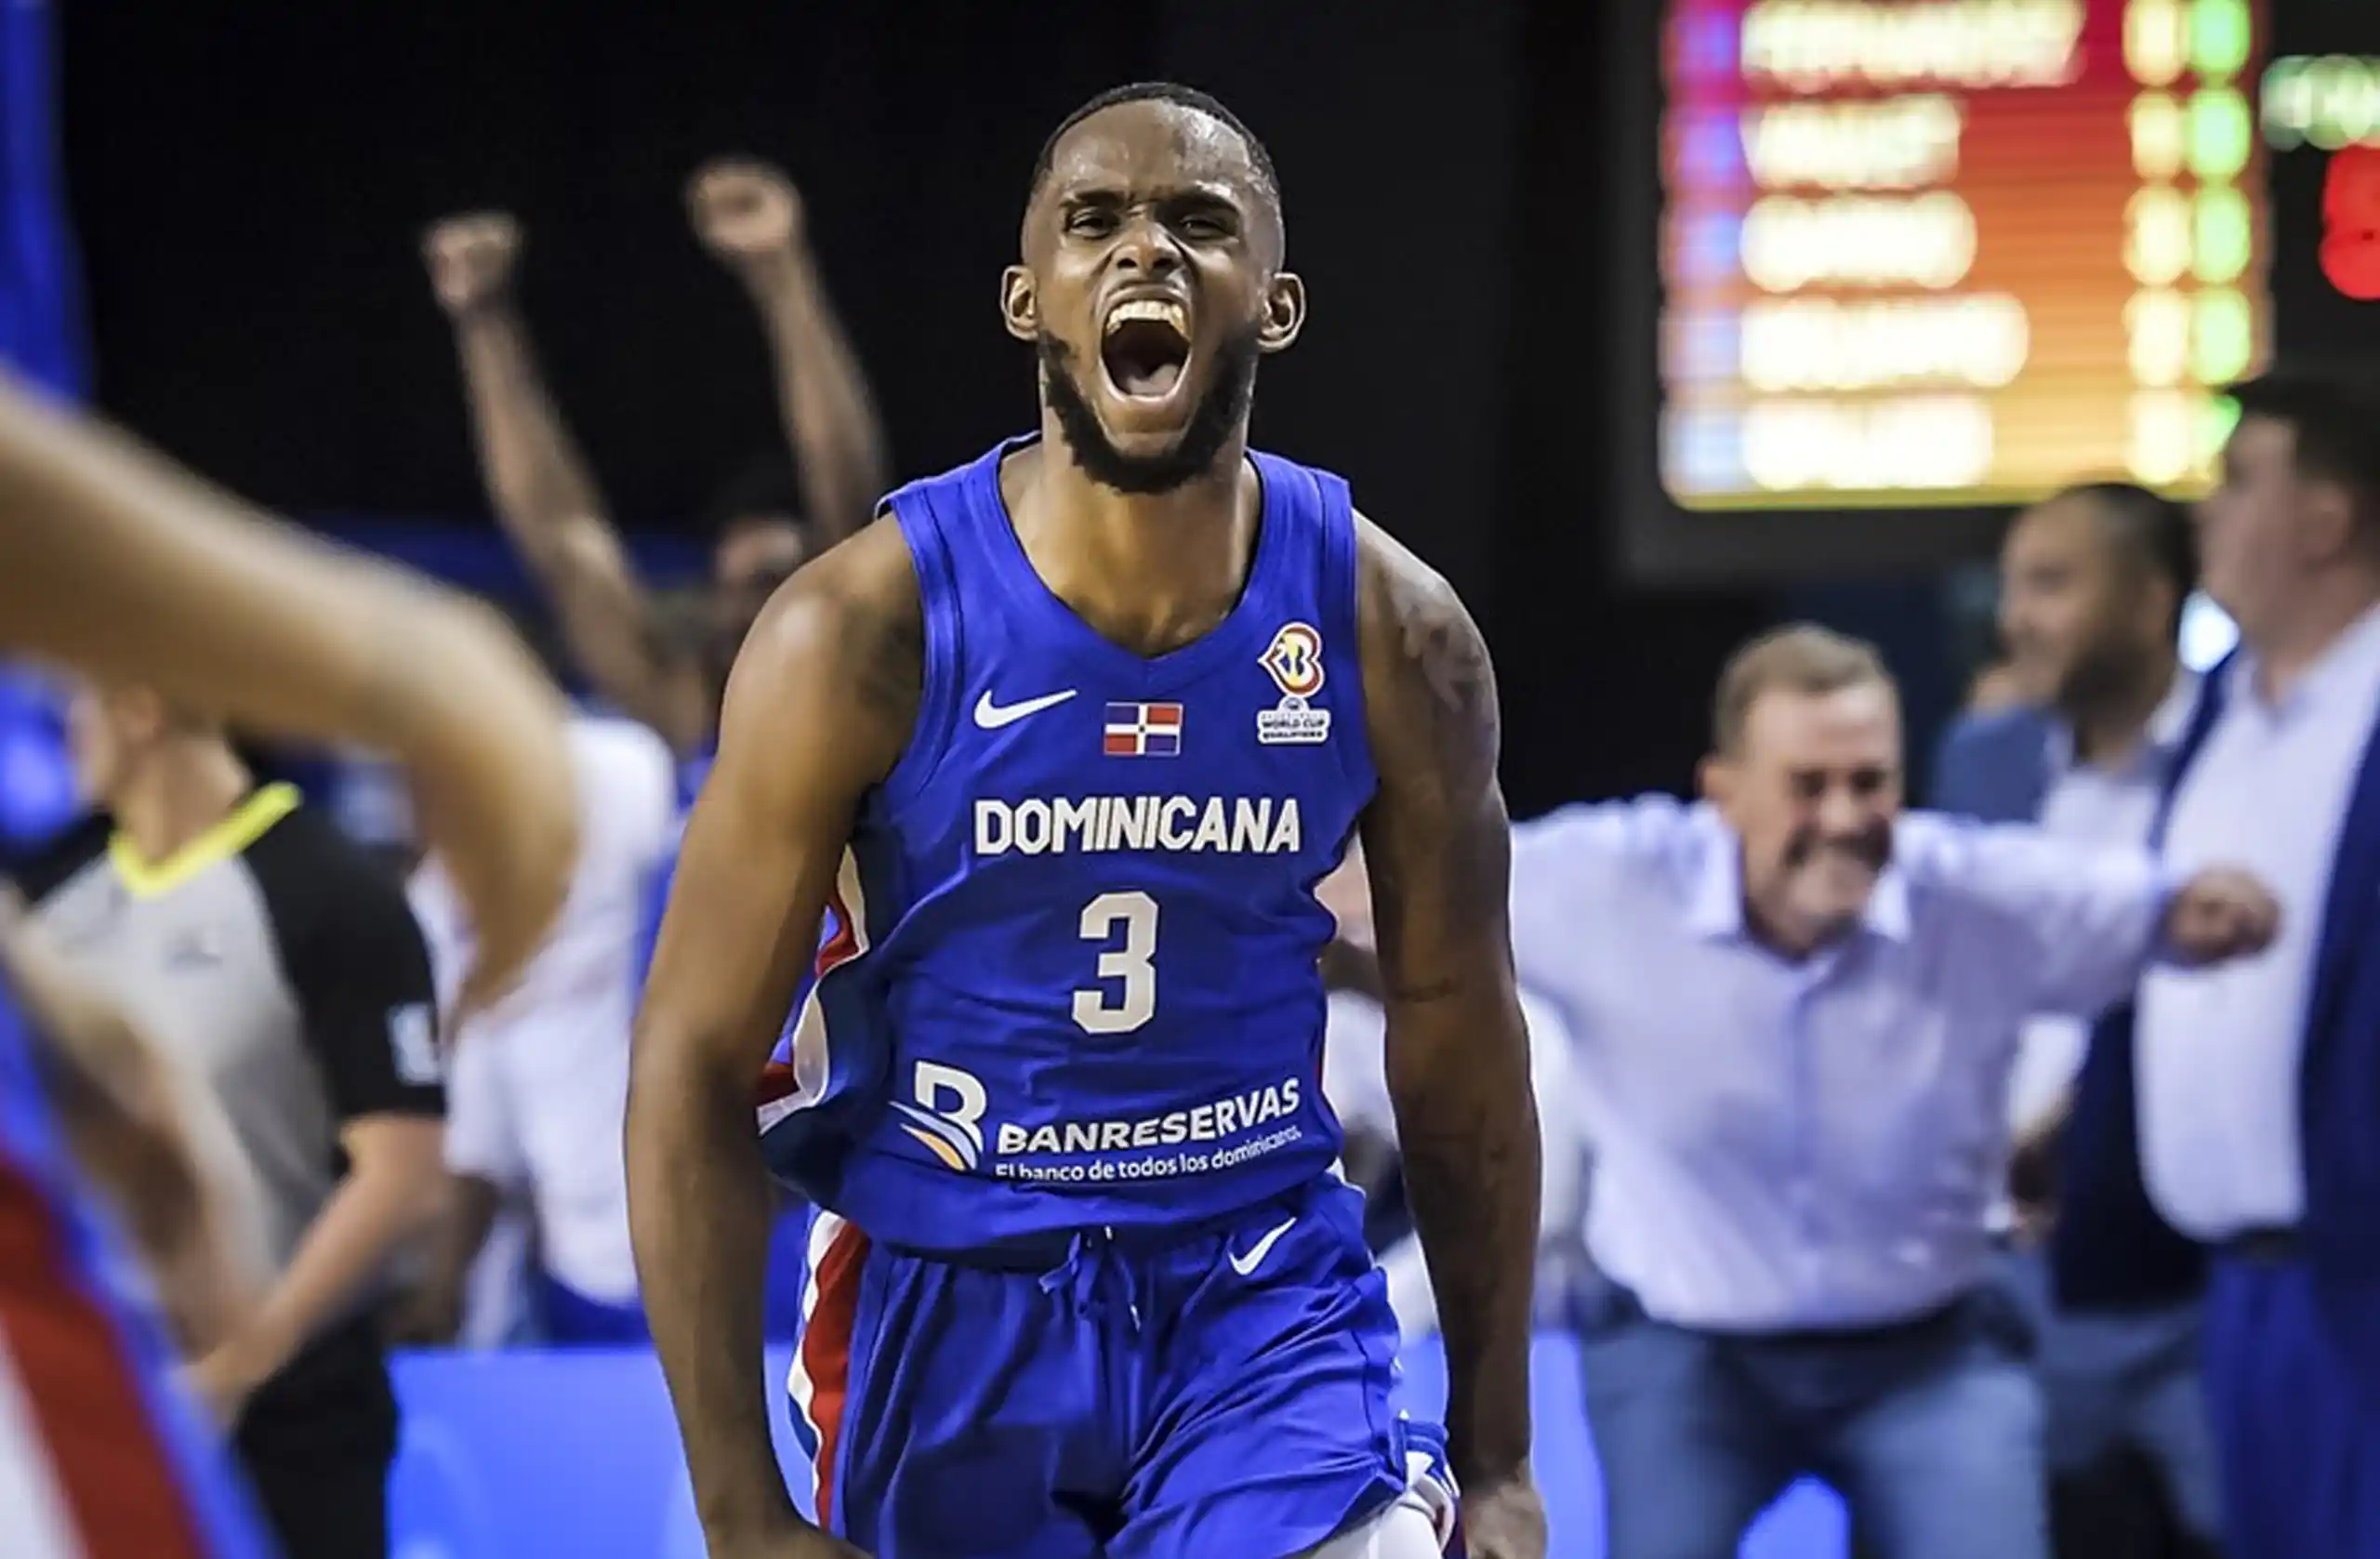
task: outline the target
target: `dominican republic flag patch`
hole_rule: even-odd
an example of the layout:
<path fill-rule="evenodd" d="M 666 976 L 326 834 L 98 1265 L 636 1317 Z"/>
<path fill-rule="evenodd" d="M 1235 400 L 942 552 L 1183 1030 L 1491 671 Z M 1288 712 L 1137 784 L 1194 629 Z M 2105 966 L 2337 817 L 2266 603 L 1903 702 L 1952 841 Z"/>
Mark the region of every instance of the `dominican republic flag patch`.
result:
<path fill-rule="evenodd" d="M 1104 755 L 1119 757 L 1171 757 L 1180 755 L 1184 708 L 1180 703 L 1110 702 L 1106 705 L 1103 749 Z"/>

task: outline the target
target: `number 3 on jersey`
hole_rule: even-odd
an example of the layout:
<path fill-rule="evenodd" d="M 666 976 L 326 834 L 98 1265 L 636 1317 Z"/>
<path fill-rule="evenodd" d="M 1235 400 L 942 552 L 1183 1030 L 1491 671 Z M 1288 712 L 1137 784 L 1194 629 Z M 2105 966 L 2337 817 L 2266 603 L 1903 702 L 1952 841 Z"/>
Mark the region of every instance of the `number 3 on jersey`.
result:
<path fill-rule="evenodd" d="M 1073 993 L 1072 1014 L 1079 1028 L 1093 1034 L 1123 1034 L 1138 1029 L 1153 1017 L 1157 995 L 1153 959 L 1157 938 L 1158 905 L 1150 895 L 1138 890 L 1104 893 L 1088 903 L 1081 914 L 1078 930 L 1083 940 L 1105 944 L 1122 927 L 1123 946 L 1099 955 L 1096 976 L 1103 982 L 1120 982 L 1120 994 L 1103 988 L 1078 989 Z"/>

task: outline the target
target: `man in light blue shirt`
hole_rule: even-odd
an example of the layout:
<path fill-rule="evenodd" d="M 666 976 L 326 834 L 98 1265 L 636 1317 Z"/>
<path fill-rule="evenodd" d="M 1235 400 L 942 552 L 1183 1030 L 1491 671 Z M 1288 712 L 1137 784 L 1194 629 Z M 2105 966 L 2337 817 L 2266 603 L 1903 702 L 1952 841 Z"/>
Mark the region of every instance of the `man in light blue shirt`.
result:
<path fill-rule="evenodd" d="M 1871 648 L 1815 628 L 1791 628 L 1747 645 L 1722 677 L 1701 807 L 1662 799 L 1562 811 L 1515 834 L 1514 939 L 1521 977 L 1562 1010 L 1575 1035 L 1584 1133 L 1597 1147 L 1585 1237 L 1605 1279 L 1580 1305 L 1589 1411 L 1604 1470 L 1611 1559 L 1675 1559 L 1731 1552 L 1750 1520 L 1798 1474 L 1833 1481 L 1878 1559 L 2037 1559 L 2045 1552 L 2041 1407 L 2018 1325 L 1994 1311 L 1987 1217 L 2005 1173 L 2007 1078 L 2023 1021 L 2040 1011 L 2091 1015 L 2128 994 L 2155 949 L 2197 963 L 2263 946 L 2274 931 L 2272 900 L 2246 876 L 2215 867 L 2170 884 L 2143 847 L 2081 850 L 2031 831 L 1901 813 L 1901 738 L 1894 684 Z"/>

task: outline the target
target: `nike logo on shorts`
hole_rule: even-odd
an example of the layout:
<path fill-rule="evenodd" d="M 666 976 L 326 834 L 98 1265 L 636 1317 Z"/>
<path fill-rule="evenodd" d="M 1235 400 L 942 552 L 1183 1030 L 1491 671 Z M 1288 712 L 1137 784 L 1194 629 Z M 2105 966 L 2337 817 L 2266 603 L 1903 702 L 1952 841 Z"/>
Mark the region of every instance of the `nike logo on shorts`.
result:
<path fill-rule="evenodd" d="M 982 694 L 973 710 L 973 721 L 981 730 L 997 730 L 1075 697 L 1078 690 L 1070 688 L 1006 706 L 996 704 L 988 688 Z"/>
<path fill-rule="evenodd" d="M 1298 1220 L 1293 1216 L 1263 1235 L 1243 1255 L 1228 1255 L 1228 1260 L 1235 1272 L 1243 1277 L 1251 1276 L 1263 1262 L 1276 1242 L 1294 1226 Z"/>

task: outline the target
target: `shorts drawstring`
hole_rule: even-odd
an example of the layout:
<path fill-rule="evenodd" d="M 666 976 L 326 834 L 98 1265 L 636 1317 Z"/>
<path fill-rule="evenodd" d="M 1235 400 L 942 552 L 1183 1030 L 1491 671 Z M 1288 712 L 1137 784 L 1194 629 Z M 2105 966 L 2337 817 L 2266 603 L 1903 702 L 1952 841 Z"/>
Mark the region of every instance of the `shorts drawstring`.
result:
<path fill-rule="evenodd" d="M 1120 1287 L 1130 1324 L 1135 1334 L 1143 1328 L 1138 1275 L 1131 1262 L 1117 1251 L 1111 1228 L 1078 1231 L 1070 1237 L 1064 1261 L 1040 1276 L 1039 1286 L 1043 1292 L 1053 1295 L 1066 1293 L 1077 1315 L 1088 1316 L 1100 1313 L 1104 1307 L 1106 1285 L 1101 1280 L 1111 1274 Z"/>

